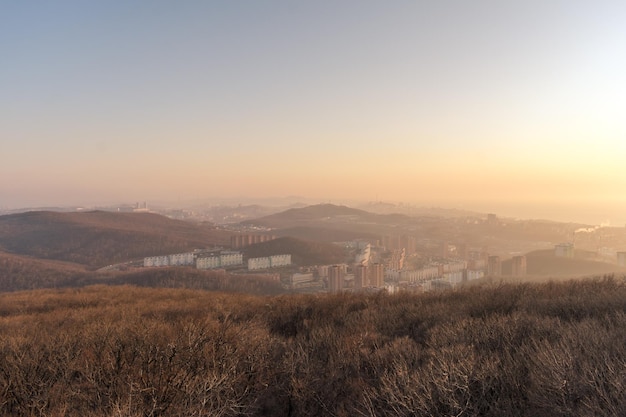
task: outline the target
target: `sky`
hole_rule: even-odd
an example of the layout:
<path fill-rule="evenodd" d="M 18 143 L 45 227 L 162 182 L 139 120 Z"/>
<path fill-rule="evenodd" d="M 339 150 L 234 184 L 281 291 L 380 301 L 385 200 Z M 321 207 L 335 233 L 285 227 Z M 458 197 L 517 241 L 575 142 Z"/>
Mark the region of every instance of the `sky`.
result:
<path fill-rule="evenodd" d="M 0 208 L 54 205 L 82 205 L 145 201 L 183 201 L 216 198 L 259 198 L 294 195 L 322 201 L 377 200 L 480 210 L 504 215 L 569 221 L 626 223 L 626 1 L 588 1 L 371 1 L 367 0 L 265 1 L 0 1 Z"/>

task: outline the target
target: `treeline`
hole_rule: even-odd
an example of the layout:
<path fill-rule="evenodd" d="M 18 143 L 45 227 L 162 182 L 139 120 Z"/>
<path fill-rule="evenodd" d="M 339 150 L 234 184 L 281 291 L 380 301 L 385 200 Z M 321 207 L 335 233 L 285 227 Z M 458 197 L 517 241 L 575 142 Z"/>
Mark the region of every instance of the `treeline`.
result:
<path fill-rule="evenodd" d="M 309 295 L 265 297 L 171 289 L 152 289 L 127 286 L 94 286 L 81 289 L 31 291 L 0 295 L 0 415 L 13 416 L 348 416 L 626 416 L 626 287 L 621 279 L 608 278 L 594 280 L 539 284 L 499 284 L 431 294 Z"/>
<path fill-rule="evenodd" d="M 115 275 L 103 281 L 102 278 L 92 278 L 89 283 L 106 283 L 110 285 L 131 285 L 154 288 L 178 288 L 242 293 L 262 295 L 277 295 L 285 292 L 279 280 L 275 280 L 272 275 L 256 274 L 234 274 L 228 273 L 223 270 L 199 270 L 191 268 L 172 267 L 170 268 L 159 268 L 141 269 L 135 272 Z"/>

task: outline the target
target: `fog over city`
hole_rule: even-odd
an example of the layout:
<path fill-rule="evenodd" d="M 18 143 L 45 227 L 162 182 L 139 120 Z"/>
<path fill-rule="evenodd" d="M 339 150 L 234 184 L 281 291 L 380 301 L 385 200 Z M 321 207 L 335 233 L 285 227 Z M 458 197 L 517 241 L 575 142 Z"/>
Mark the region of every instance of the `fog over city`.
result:
<path fill-rule="evenodd" d="M 310 203 L 388 202 L 499 213 L 503 216 L 622 225 L 626 223 L 626 175 L 622 165 L 626 150 L 626 25 L 626 4 L 605 0 L 594 2 L 527 1 L 523 2 L 463 1 L 379 3 L 370 1 L 260 2 L 120 2 L 9 2 L 0 13 L 0 47 L 2 51 L 0 111 L 0 211 L 29 207 L 72 206 L 92 207 L 141 201 L 173 206 L 210 205 L 221 201 L 260 202 L 296 195 Z"/>

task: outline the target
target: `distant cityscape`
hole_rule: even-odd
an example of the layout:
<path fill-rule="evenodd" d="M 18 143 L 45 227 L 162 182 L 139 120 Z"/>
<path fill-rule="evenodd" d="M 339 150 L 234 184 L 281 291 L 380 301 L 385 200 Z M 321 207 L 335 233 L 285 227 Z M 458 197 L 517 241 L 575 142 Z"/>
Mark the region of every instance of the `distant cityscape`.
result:
<path fill-rule="evenodd" d="M 258 274 L 275 276 L 285 290 L 300 292 L 385 291 L 392 293 L 400 291 L 422 292 L 445 288 L 454 288 L 461 284 L 487 277 L 508 277 L 521 278 L 528 275 L 528 261 L 525 251 L 552 248 L 555 258 L 573 259 L 578 257 L 612 263 L 626 268 L 626 237 L 617 228 L 501 219 L 494 213 L 481 213 L 441 211 L 446 217 L 431 209 L 420 221 L 429 225 L 430 231 L 418 231 L 411 223 L 398 233 L 332 242 L 347 253 L 345 262 L 305 266 L 293 262 L 293 254 L 286 251 L 255 257 L 246 255 L 246 248 L 276 240 L 278 236 L 271 227 L 252 220 L 280 212 L 284 207 L 238 206 L 223 206 L 188 209 L 153 208 L 145 201 L 126 205 L 99 207 L 98 210 L 122 213 L 152 213 L 205 225 L 231 233 L 229 245 L 211 248 L 201 248 L 186 252 L 146 256 L 138 266 L 145 268 L 174 267 L 190 267 L 200 270 L 223 270 L 234 276 L 238 274 Z M 536 236 L 547 232 L 569 237 L 568 241 L 555 244 L 539 241 Z M 495 238 L 494 233 L 504 233 L 534 236 L 525 243 L 525 238 L 508 241 L 502 238 Z M 334 222 L 349 224 L 355 221 L 355 215 L 342 215 L 335 218 Z M 479 231 L 479 238 L 462 237 L 468 227 Z M 64 210 L 79 212 L 92 210 L 79 207 Z M 496 240 L 497 244 L 480 242 L 484 237 Z M 392 207 L 383 205 L 382 213 L 392 212 Z M 417 210 L 405 205 L 407 212 Z M 102 269 L 115 269 L 114 265 Z M 447 228 L 446 232 L 437 230 Z"/>

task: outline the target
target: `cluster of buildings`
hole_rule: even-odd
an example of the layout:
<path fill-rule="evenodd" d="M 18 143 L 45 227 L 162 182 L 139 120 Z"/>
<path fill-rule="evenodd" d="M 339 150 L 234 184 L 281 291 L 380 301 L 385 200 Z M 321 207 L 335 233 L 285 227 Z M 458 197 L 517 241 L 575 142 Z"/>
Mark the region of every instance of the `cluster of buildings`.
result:
<path fill-rule="evenodd" d="M 527 261 L 526 256 L 522 255 L 516 255 L 511 258 L 511 271 L 510 276 L 517 277 L 522 277 L 527 275 Z M 496 277 L 503 276 L 502 263 L 500 256 L 493 255 L 488 257 L 486 270 L 488 276 Z"/>
<path fill-rule="evenodd" d="M 407 257 L 417 252 L 417 240 L 414 236 L 404 235 L 399 236 L 383 236 L 381 241 L 382 246 L 391 251 L 404 250 Z"/>
<path fill-rule="evenodd" d="M 384 236 L 381 241 L 364 241 L 343 242 L 342 245 L 354 253 L 352 265 L 344 264 L 324 265 L 308 268 L 304 268 L 288 277 L 284 277 L 283 284 L 293 290 L 338 292 L 345 291 L 363 291 L 385 289 L 391 292 L 404 288 L 408 290 L 427 291 L 438 288 L 452 288 L 464 282 L 471 281 L 488 276 L 503 276 L 503 263 L 499 256 L 489 256 L 485 250 L 469 250 L 466 245 L 451 245 L 444 242 L 441 252 L 437 252 L 434 257 L 427 259 L 425 264 L 415 261 L 417 254 L 417 243 L 415 237 L 405 236 Z M 292 265 L 292 255 L 283 254 L 245 259 L 243 254 L 236 250 L 215 250 L 213 251 L 198 251 L 144 258 L 144 267 L 177 266 L 190 266 L 199 269 L 222 269 L 232 267 L 246 267 L 250 271 L 258 271 Z M 275 239 L 273 235 L 253 234 L 240 234 L 232 237 L 231 242 L 234 247 L 242 247 Z M 526 256 L 519 255 L 512 258 L 510 275 L 517 277 L 526 275 L 527 271 Z M 564 244 L 554 248 L 562 256 L 572 256 L 574 247 Z M 626 252 L 622 252 L 618 260 L 626 266 Z M 508 263 L 505 273 L 509 276 Z"/>
<path fill-rule="evenodd" d="M 243 256 L 240 252 L 234 251 L 221 251 L 203 255 L 205 256 L 197 256 L 195 266 L 198 269 L 213 269 L 231 267 L 243 265 Z"/>
<path fill-rule="evenodd" d="M 158 256 L 146 257 L 144 258 L 143 265 L 145 267 L 155 267 L 178 266 L 193 266 L 196 258 L 196 254 L 192 252 L 182 253 Z"/>
<path fill-rule="evenodd" d="M 365 241 L 344 242 L 340 244 L 347 249 L 354 251 L 354 264 L 349 266 L 345 264 L 318 266 L 306 272 L 293 274 L 289 283 L 289 288 L 295 290 L 326 290 L 331 292 L 385 289 L 392 292 L 400 288 L 428 290 L 441 287 L 454 287 L 462 282 L 475 280 L 486 276 L 487 262 L 485 252 L 468 251 L 466 247 L 456 247 L 444 244 L 446 256 L 436 262 L 432 262 L 420 268 L 407 268 L 408 259 L 417 253 L 417 241 L 415 237 L 404 235 L 400 236 L 383 236 L 381 240 L 373 243 Z M 463 255 L 466 259 L 459 260 L 458 255 Z"/>
<path fill-rule="evenodd" d="M 276 239 L 276 236 L 272 235 L 260 234 L 239 234 L 231 236 L 231 247 L 235 249 L 243 248 L 254 244 L 261 243 L 269 241 Z"/>
<path fill-rule="evenodd" d="M 618 266 L 622 267 L 626 267 L 626 252 L 622 251 L 618 251 L 612 248 L 599 248 L 597 253 L 603 260 L 616 262 Z M 557 257 L 572 258 L 576 257 L 575 251 L 575 247 L 574 243 L 570 242 L 566 242 L 555 245 L 554 250 L 554 255 Z"/>
<path fill-rule="evenodd" d="M 356 264 L 352 267 L 346 264 L 324 265 L 312 268 L 309 272 L 303 273 L 296 273 L 291 276 L 290 288 L 295 290 L 302 289 L 327 290 L 331 292 L 340 292 L 344 290 L 355 290 L 380 289 L 385 287 L 385 272 L 384 265 L 380 263 L 374 263 L 369 265 Z"/>
<path fill-rule="evenodd" d="M 384 275 L 387 280 L 396 284 L 401 288 L 414 289 L 425 291 L 440 287 L 454 287 L 463 282 L 474 280 L 485 277 L 484 262 L 457 260 L 449 260 L 442 262 L 428 265 L 421 268 L 408 270 L 387 270 Z"/>
<path fill-rule="evenodd" d="M 243 253 L 236 251 L 216 250 L 218 251 L 199 251 L 157 256 L 145 257 L 143 261 L 143 267 L 149 267 L 187 266 L 204 270 L 243 266 L 244 262 Z M 247 260 L 248 270 L 258 270 L 267 269 L 291 265 L 291 254 L 283 254 L 259 258 L 251 258 Z"/>
<path fill-rule="evenodd" d="M 273 268 L 287 266 L 291 265 L 291 254 L 282 254 L 280 255 L 275 255 L 266 257 L 250 258 L 247 262 L 248 270 L 256 270 Z"/>

